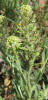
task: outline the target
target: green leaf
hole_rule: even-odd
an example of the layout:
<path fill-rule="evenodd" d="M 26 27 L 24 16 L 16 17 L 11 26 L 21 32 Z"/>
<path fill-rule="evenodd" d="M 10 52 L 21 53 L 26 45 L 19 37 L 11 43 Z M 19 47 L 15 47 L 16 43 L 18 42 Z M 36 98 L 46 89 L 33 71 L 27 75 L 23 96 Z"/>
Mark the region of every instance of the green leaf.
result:
<path fill-rule="evenodd" d="M 0 100 L 5 100 L 1 97 L 0 95 Z"/>
<path fill-rule="evenodd" d="M 23 0 L 24 4 L 28 4 L 30 0 Z"/>
<path fill-rule="evenodd" d="M 45 62 L 45 48 L 42 54 L 42 64 L 46 63 Z"/>

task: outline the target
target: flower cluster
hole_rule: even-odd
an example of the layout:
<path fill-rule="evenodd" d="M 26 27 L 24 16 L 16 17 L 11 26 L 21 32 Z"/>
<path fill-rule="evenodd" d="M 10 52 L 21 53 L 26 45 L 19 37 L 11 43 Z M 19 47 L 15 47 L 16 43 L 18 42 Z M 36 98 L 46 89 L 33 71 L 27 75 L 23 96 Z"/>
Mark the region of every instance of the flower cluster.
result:
<path fill-rule="evenodd" d="M 1 24 L 5 21 L 6 17 L 2 15 L 0 15 L 0 24 Z"/>
<path fill-rule="evenodd" d="M 9 48 L 19 48 L 21 44 L 21 39 L 16 36 L 10 36 L 7 38 L 6 47 Z"/>
<path fill-rule="evenodd" d="M 27 16 L 25 17 L 29 16 L 28 17 L 32 15 L 32 13 L 33 13 L 30 5 L 22 5 L 21 8 L 21 15 L 23 16 Z"/>
<path fill-rule="evenodd" d="M 38 33 L 37 28 L 36 20 L 36 16 L 37 15 L 33 14 L 33 11 L 30 5 L 22 5 L 21 8 L 20 20 L 18 25 L 17 26 L 17 32 L 22 36 L 28 37 L 24 35 L 26 35 L 30 36 L 31 35 L 34 33 Z"/>

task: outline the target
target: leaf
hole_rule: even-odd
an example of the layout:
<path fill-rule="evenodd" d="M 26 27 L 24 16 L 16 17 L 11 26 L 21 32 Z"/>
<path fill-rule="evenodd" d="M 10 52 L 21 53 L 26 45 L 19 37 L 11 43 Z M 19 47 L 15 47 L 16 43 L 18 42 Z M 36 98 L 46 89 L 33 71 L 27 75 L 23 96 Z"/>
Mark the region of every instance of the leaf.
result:
<path fill-rule="evenodd" d="M 21 96 L 22 99 L 23 97 L 23 96 L 20 86 L 18 84 L 18 89 Z"/>
<path fill-rule="evenodd" d="M 46 63 L 45 62 L 45 48 L 42 54 L 42 64 Z"/>
<path fill-rule="evenodd" d="M 1 97 L 0 95 L 0 100 L 5 100 Z"/>
<path fill-rule="evenodd" d="M 24 4 L 28 4 L 30 0 L 23 0 Z"/>
<path fill-rule="evenodd" d="M 45 91 L 45 83 L 43 81 L 43 88 Z"/>

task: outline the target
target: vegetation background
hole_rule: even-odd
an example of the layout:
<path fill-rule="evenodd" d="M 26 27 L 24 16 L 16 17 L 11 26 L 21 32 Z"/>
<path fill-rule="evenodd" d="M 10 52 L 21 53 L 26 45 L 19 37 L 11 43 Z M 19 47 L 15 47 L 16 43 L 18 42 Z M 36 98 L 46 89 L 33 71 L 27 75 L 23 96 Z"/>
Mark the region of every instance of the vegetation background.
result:
<path fill-rule="evenodd" d="M 44 6 L 45 7 L 41 7 L 41 5 L 35 0 L 0 0 L 0 100 L 48 100 L 48 2 L 47 0 Z"/>

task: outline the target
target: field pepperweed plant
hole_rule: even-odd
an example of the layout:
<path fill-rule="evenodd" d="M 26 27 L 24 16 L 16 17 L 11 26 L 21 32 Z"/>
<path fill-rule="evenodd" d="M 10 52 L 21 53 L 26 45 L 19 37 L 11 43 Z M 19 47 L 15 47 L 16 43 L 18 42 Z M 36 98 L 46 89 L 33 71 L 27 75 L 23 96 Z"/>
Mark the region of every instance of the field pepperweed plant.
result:
<path fill-rule="evenodd" d="M 1 83 L 0 92 L 0 100 L 12 100 L 10 99 L 15 100 L 47 100 L 48 98 L 48 73 L 47 75 L 48 71 L 48 40 L 47 31 L 44 35 L 43 32 L 45 28 L 42 27 L 42 24 L 41 23 L 41 26 L 39 22 L 37 22 L 37 18 L 38 14 L 33 10 L 31 5 L 28 4 L 24 5 L 26 4 L 22 4 L 19 6 L 18 4 L 17 8 L 18 6 L 17 12 L 19 9 L 18 19 L 16 23 L 16 16 L 15 14 L 15 18 L 13 14 L 14 19 L 13 17 L 14 20 L 11 19 L 6 16 L 6 12 L 7 11 L 3 10 L 0 16 L 0 74 L 1 80 L 0 85 Z M 41 27 L 42 29 L 42 31 L 41 32 Z M 15 11 L 16 13 L 16 8 Z M 10 14 L 9 11 L 8 13 Z M 40 16 L 39 17 L 40 19 Z"/>

